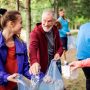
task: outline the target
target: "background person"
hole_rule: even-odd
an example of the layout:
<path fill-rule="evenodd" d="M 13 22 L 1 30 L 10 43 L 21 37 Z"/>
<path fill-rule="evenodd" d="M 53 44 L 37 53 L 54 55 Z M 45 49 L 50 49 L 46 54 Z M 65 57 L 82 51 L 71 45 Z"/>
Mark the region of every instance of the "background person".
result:
<path fill-rule="evenodd" d="M 59 30 L 60 39 L 61 39 L 63 46 L 64 52 L 63 53 L 64 57 L 64 61 L 68 61 L 66 59 L 66 52 L 68 48 L 67 49 L 67 44 L 68 38 L 67 40 L 67 35 L 70 35 L 70 33 L 68 21 L 65 17 L 65 13 L 64 9 L 60 9 L 59 12 L 59 17 L 57 21 L 61 24 L 61 28 Z"/>

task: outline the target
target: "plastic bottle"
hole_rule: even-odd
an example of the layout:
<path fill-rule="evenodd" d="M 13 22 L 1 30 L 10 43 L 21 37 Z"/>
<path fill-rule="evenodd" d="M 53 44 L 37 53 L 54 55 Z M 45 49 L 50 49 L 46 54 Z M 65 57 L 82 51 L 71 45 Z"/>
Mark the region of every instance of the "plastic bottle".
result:
<path fill-rule="evenodd" d="M 44 76 L 44 75 L 41 71 L 40 74 L 36 75 L 31 75 L 31 86 L 33 90 L 38 90 L 39 83 L 41 82 Z"/>
<path fill-rule="evenodd" d="M 65 60 L 63 67 L 62 65 L 62 73 L 64 78 L 69 79 L 77 79 L 78 75 L 78 70 L 72 70 L 72 69 Z"/>

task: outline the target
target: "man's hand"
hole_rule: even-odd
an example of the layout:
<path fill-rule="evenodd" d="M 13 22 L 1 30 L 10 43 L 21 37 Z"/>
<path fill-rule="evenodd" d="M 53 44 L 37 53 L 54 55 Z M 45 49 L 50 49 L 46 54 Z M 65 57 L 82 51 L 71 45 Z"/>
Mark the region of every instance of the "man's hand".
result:
<path fill-rule="evenodd" d="M 7 80 L 12 82 L 16 82 L 17 84 L 18 80 L 17 82 L 16 77 L 19 75 L 16 73 L 13 74 L 7 77 Z"/>
<path fill-rule="evenodd" d="M 54 56 L 54 60 L 59 60 L 60 58 L 60 56 L 57 52 Z"/>
<path fill-rule="evenodd" d="M 30 74 L 37 75 L 35 74 L 39 74 L 41 68 L 39 64 L 40 63 L 35 62 L 37 63 L 35 63 L 31 66 L 29 72 L 30 70 Z"/>

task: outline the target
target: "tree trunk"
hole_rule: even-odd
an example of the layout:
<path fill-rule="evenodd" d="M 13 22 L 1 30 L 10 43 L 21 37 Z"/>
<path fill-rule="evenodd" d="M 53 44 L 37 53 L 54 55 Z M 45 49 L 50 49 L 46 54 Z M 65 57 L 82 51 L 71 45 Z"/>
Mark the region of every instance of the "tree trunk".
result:
<path fill-rule="evenodd" d="M 19 0 L 17 0 L 16 2 L 17 6 L 16 4 L 16 10 L 20 11 L 19 10 Z"/>
<path fill-rule="evenodd" d="M 31 0 L 26 0 L 26 31 L 27 43 L 27 48 L 29 51 L 29 43 L 30 41 L 29 34 L 31 31 L 31 10 L 30 3 L 31 5 Z"/>
<path fill-rule="evenodd" d="M 54 6 L 55 18 L 58 18 L 58 0 L 54 0 Z"/>

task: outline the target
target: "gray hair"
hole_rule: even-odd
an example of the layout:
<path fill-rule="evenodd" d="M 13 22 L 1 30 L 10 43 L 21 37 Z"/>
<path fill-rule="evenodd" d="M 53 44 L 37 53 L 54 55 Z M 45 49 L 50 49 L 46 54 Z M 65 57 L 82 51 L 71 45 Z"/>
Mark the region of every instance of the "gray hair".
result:
<path fill-rule="evenodd" d="M 43 11 L 42 16 L 42 18 L 45 14 L 49 15 L 52 15 L 53 18 L 55 18 L 54 15 L 54 11 L 50 9 L 47 9 Z"/>

